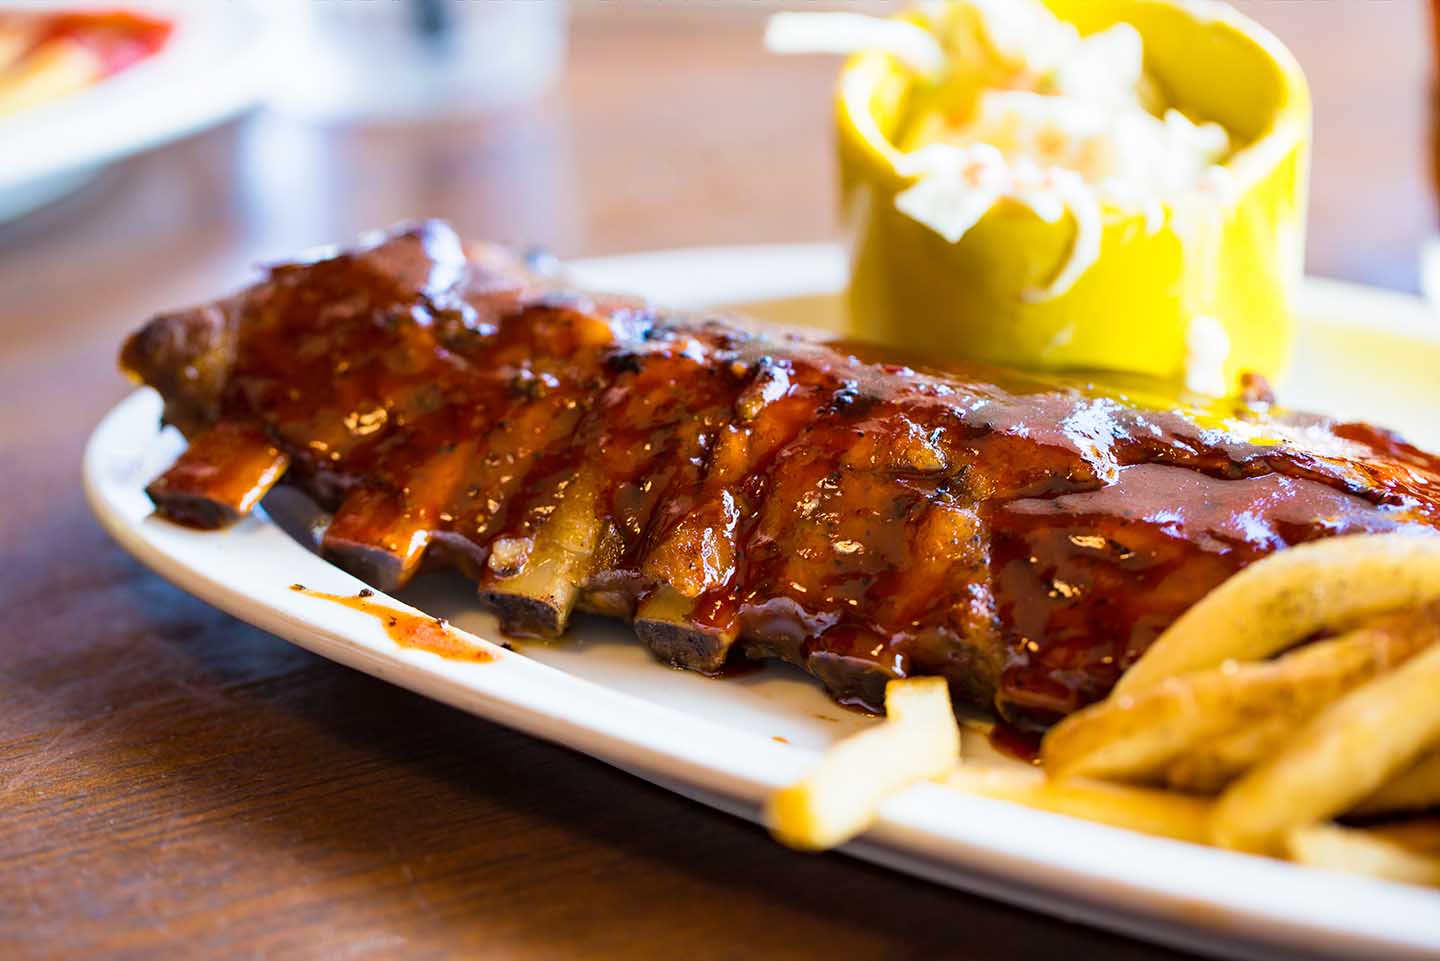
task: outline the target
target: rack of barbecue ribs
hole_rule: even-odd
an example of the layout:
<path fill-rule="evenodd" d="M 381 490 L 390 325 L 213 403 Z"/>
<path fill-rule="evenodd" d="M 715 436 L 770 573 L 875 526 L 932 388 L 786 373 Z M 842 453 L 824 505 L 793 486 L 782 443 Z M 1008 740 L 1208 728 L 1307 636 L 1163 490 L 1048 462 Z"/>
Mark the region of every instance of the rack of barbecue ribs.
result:
<path fill-rule="evenodd" d="M 887 678 L 940 674 L 964 704 L 1039 726 L 1101 697 L 1156 636 L 1199 598 L 1249 562 L 1288 545 L 1347 533 L 1440 528 L 1440 460 L 1379 429 L 1235 402 L 1224 408 L 1147 406 L 1123 395 L 991 369 L 905 367 L 873 349 L 762 330 L 734 318 L 675 314 L 634 299 L 574 292 L 500 247 L 466 245 L 444 224 L 426 221 L 365 238 L 357 247 L 275 267 L 253 287 L 204 307 L 157 316 L 124 345 L 122 367 L 165 397 L 165 419 L 189 437 L 188 450 L 147 489 L 161 516 L 206 529 L 242 518 L 276 482 L 296 483 L 332 515 L 319 548 L 333 562 L 385 591 L 402 587 L 423 565 L 457 565 L 511 634 L 557 636 L 577 609 L 623 618 L 664 662 L 716 673 L 732 658 L 781 658 L 808 670 L 839 700 L 877 708 Z"/>

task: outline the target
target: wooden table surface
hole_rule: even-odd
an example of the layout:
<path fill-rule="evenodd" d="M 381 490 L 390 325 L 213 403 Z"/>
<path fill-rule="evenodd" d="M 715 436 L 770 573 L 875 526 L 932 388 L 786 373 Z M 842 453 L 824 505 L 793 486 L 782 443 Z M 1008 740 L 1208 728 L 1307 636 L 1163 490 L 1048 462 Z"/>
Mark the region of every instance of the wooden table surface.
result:
<path fill-rule="evenodd" d="M 0 954 L 3 958 L 739 958 L 1165 958 L 1170 952 L 942 889 L 835 856 L 799 856 L 777 847 L 757 828 L 682 800 L 596 762 L 483 722 L 317 658 L 207 607 L 149 573 L 109 541 L 85 509 L 78 480 L 81 445 L 100 415 L 130 389 L 113 370 L 119 338 L 155 310 L 204 298 L 244 280 L 251 263 L 409 216 L 442 214 L 472 236 L 543 243 L 568 256 L 695 244 L 818 240 L 833 236 L 826 104 L 834 63 L 762 55 L 755 11 L 697 5 L 585 10 L 576 18 L 568 76 L 538 107 L 431 125 L 319 128 L 263 114 L 118 166 L 80 195 L 0 231 L 0 608 Z M 1413 290 L 1417 250 L 1432 221 L 1424 155 L 1429 53 L 1422 0 L 1240 1 L 1241 8 L 1274 26 L 1309 68 L 1318 110 L 1310 268 L 1319 273 Z"/>

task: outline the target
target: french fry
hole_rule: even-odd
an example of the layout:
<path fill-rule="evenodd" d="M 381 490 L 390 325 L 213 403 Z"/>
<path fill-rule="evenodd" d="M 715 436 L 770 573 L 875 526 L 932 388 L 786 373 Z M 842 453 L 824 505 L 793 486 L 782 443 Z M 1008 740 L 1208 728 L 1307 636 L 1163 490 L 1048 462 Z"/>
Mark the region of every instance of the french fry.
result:
<path fill-rule="evenodd" d="M 1440 742 L 1440 646 L 1434 644 L 1398 668 L 1350 693 L 1315 718 L 1278 754 L 1250 771 L 1226 790 L 1217 803 L 1212 821 L 1215 840 L 1223 846 L 1262 853 L 1280 853 L 1292 828 L 1323 821 L 1353 807 Z"/>
<path fill-rule="evenodd" d="M 1203 794 L 1216 794 L 1251 767 L 1280 750 L 1295 732 L 1298 726 L 1292 717 L 1280 713 L 1254 725 L 1234 730 L 1209 742 L 1192 747 L 1167 765 L 1160 780 L 1168 786 L 1177 790 Z"/>
<path fill-rule="evenodd" d="M 1399 534 L 1345 536 L 1302 545 L 1269 555 L 1220 585 L 1177 620 L 1121 679 L 1112 696 L 1134 696 L 1172 677 L 1216 667 L 1228 660 L 1252 661 L 1264 659 L 1297 643 L 1323 629 L 1347 626 L 1388 611 L 1417 606 L 1440 596 L 1440 538 Z"/>
<path fill-rule="evenodd" d="M 1006 769 L 973 765 L 962 765 L 945 779 L 945 784 L 972 794 L 1021 804 L 1038 809 L 1153 835 L 1203 844 L 1208 843 L 1211 804 L 1206 800 L 1177 793 L 1081 779 L 1058 782 L 1047 780 L 1039 770 Z"/>
<path fill-rule="evenodd" d="M 1440 749 L 1424 755 L 1416 764 L 1385 784 L 1375 793 L 1355 807 L 1352 813 L 1367 815 L 1412 811 L 1420 811 L 1440 807 Z"/>
<path fill-rule="evenodd" d="M 886 721 L 845 739 L 826 752 L 816 769 L 802 780 L 773 794 L 766 806 L 766 822 L 777 839 L 792 847 L 817 851 L 842 844 L 866 830 L 883 800 L 916 782 L 942 776 L 959 762 L 960 734 L 951 706 L 947 683 L 941 678 L 928 677 L 890 681 L 886 687 Z"/>
<path fill-rule="evenodd" d="M 1196 770 L 1179 769 L 1181 776 L 1205 782 L 1226 781 L 1262 757 L 1337 698 L 1440 638 L 1440 619 L 1427 613 L 1395 616 L 1337 638 L 1309 645 L 1271 662 L 1247 664 L 1228 663 L 1218 668 L 1169 678 L 1132 696 L 1119 694 L 1070 716 L 1050 730 L 1041 744 L 1046 769 L 1056 778 L 1083 776 L 1136 780 L 1163 780 L 1169 766 L 1190 752 Z M 1225 753 L 1205 756 L 1219 745 Z"/>
<path fill-rule="evenodd" d="M 1331 824 L 1301 826 L 1291 830 L 1288 837 L 1288 850 L 1291 857 L 1301 864 L 1412 884 L 1440 886 L 1440 821 L 1427 820 L 1419 822 L 1372 829 L 1347 828 Z"/>

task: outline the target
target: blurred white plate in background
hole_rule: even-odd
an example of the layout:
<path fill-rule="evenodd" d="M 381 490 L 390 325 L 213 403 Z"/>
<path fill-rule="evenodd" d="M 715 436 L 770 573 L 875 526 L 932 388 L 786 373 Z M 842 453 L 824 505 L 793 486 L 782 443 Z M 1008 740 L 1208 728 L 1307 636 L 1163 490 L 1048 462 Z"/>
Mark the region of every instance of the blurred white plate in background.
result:
<path fill-rule="evenodd" d="M 203 130 L 233 116 L 259 100 L 271 78 L 274 23 L 257 0 L 120 0 L 34 3 L 0 0 L 0 10 L 54 11 L 95 7 L 134 9 L 175 19 L 177 29 L 160 53 L 84 91 L 0 121 L 0 223 L 20 216 L 81 186 L 105 164 Z"/>

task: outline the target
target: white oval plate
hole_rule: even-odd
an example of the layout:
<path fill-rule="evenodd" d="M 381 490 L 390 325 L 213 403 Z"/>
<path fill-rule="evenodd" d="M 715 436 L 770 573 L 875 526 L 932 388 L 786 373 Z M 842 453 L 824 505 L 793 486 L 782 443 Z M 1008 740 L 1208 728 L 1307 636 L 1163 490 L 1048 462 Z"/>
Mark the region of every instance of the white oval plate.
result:
<path fill-rule="evenodd" d="M 223 532 L 196 532 L 154 519 L 142 488 L 181 448 L 179 437 L 158 428 L 159 399 L 144 389 L 118 405 L 98 426 L 85 453 L 84 478 L 90 504 L 103 525 L 126 549 L 176 585 L 236 616 L 315 652 L 464 710 L 584 752 L 753 821 L 765 793 L 800 776 L 825 744 L 871 721 L 838 709 L 800 671 L 775 665 L 747 676 L 717 682 L 656 664 L 623 626 L 583 617 L 562 643 L 525 643 L 517 653 L 483 641 L 496 656 L 492 663 L 463 663 L 394 645 L 374 618 L 289 589 L 296 581 L 321 592 L 354 593 L 364 584 L 320 559 L 261 513 Z M 1440 893 L 1138 835 L 926 785 L 913 788 L 885 805 L 879 823 L 848 853 L 942 883 L 1173 946 L 1231 957 L 1433 958 L 1440 949 Z M 1440 341 L 1429 313 L 1413 299 L 1316 281 L 1306 288 L 1299 370 L 1285 397 L 1315 409 L 1353 411 L 1440 447 L 1440 425 L 1433 419 Z M 826 245 L 682 250 L 588 261 L 573 265 L 575 278 L 587 287 L 641 293 L 672 306 L 693 308 L 743 304 L 763 318 L 822 327 L 832 325 L 845 269 L 840 252 Z M 404 600 L 481 638 L 499 638 L 493 618 L 478 609 L 472 588 L 455 576 L 435 574 L 404 591 Z M 273 498 L 266 503 L 275 513 L 292 513 Z"/>
<path fill-rule="evenodd" d="M 256 103 L 266 86 L 271 64 L 268 57 L 274 41 L 273 20 L 265 16 L 254 0 L 228 0 L 224 3 L 177 0 L 128 0 L 123 6 L 175 18 L 176 30 L 160 53 L 101 83 L 50 104 L 0 120 L 0 221 L 19 216 L 79 186 L 101 165 L 205 129 Z M 55 7 L 31 0 L 0 0 L 0 9 L 35 10 Z M 110 7 L 121 5 L 106 0 L 68 0 L 65 8 Z"/>

